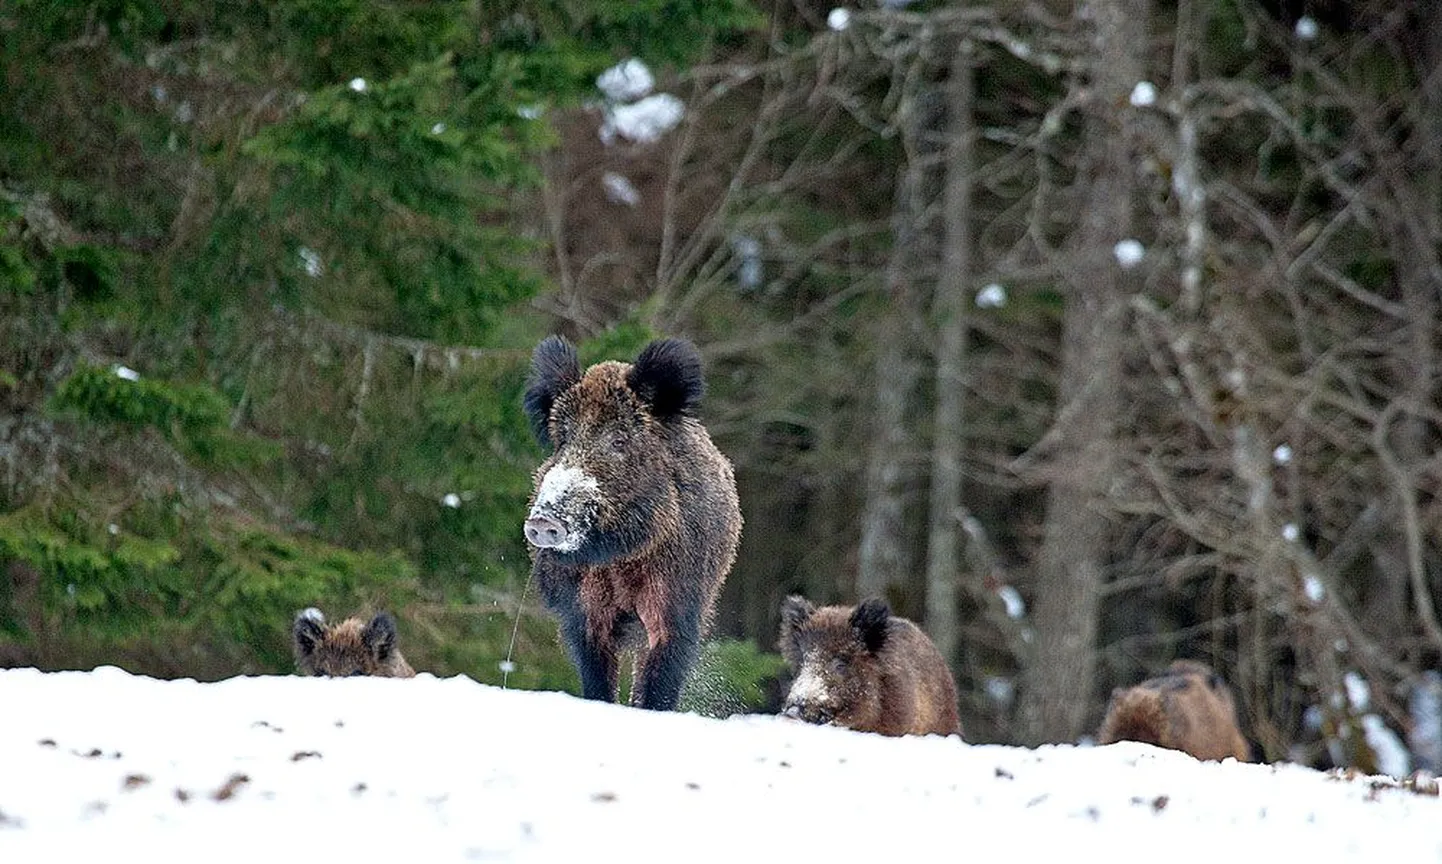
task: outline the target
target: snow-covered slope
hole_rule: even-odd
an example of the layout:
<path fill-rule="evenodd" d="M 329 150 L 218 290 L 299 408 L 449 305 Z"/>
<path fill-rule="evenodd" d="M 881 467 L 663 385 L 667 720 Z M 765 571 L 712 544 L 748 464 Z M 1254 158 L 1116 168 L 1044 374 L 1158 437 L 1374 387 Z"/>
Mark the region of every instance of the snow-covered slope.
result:
<path fill-rule="evenodd" d="M 1442 861 L 1442 801 L 1332 778 L 1302 768 L 1199 763 L 1183 755 L 1129 743 L 1102 748 L 968 746 L 954 738 L 890 739 L 760 717 L 717 720 L 588 703 L 562 694 L 503 691 L 462 678 L 371 679 L 239 678 L 212 684 L 147 679 L 109 668 L 87 673 L 0 672 L 0 862 L 285 862 L 325 856 L 336 861 L 444 862 L 473 860 L 674 862 L 971 860 L 999 854 L 1012 861 L 1176 861 Z"/>

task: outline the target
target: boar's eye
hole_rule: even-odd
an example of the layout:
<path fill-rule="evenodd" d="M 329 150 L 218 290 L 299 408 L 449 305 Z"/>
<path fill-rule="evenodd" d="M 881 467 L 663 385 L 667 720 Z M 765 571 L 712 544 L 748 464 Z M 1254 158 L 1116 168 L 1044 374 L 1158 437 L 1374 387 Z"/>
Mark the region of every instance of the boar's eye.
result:
<path fill-rule="evenodd" d="M 837 675 L 844 675 L 848 668 L 849 664 L 847 659 L 843 658 L 834 658 L 831 663 L 831 671 Z"/>

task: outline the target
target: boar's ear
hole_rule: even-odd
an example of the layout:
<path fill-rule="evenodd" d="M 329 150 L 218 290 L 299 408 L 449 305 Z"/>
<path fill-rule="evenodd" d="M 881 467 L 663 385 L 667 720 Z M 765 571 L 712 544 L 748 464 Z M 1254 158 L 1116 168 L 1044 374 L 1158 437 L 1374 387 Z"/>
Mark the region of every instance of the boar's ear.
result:
<path fill-rule="evenodd" d="M 781 606 L 781 619 L 778 643 L 778 648 L 783 657 L 794 669 L 799 666 L 801 659 L 801 650 L 798 643 L 798 631 L 812 617 L 816 607 L 803 597 L 794 595 L 786 597 Z"/>
<path fill-rule="evenodd" d="M 862 643 L 870 653 L 877 654 L 885 644 L 888 631 L 888 624 L 891 614 L 888 604 L 879 598 L 869 598 L 860 603 L 850 616 L 850 623 Z"/>
<path fill-rule="evenodd" d="M 552 335 L 539 343 L 534 351 L 524 399 L 524 409 L 537 441 L 546 449 L 552 446 L 549 430 L 551 408 L 557 396 L 580 380 L 580 368 L 575 348 L 561 336 Z"/>
<path fill-rule="evenodd" d="M 296 618 L 293 625 L 293 637 L 295 652 L 298 659 L 305 660 L 313 654 L 317 644 L 323 640 L 324 636 L 325 619 L 320 610 L 311 606 L 299 613 Z"/>
<path fill-rule="evenodd" d="M 663 421 L 691 412 L 703 397 L 705 388 L 700 355 L 694 346 L 687 340 L 668 338 L 653 341 L 643 349 L 627 375 L 627 385 L 647 406 L 652 415 Z"/>
<path fill-rule="evenodd" d="M 781 620 L 783 633 L 794 631 L 802 626 L 815 612 L 815 606 L 803 597 L 796 595 L 786 597 L 781 606 Z"/>
<path fill-rule="evenodd" d="M 362 643 L 370 654 L 379 662 L 384 662 L 390 659 L 395 651 L 397 639 L 396 625 L 392 616 L 385 612 L 377 612 L 362 631 L 361 637 Z"/>

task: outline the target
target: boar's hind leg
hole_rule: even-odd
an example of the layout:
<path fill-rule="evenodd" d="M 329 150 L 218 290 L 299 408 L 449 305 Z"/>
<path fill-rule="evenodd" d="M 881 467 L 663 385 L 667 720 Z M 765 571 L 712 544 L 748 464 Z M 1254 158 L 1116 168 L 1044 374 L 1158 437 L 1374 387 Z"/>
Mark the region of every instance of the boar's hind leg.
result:
<path fill-rule="evenodd" d="M 637 674 L 633 704 L 639 708 L 664 711 L 675 710 L 680 694 L 699 653 L 701 628 L 699 618 L 685 620 L 670 622 L 664 638 L 657 642 L 648 650 L 643 648 L 638 651 Z"/>

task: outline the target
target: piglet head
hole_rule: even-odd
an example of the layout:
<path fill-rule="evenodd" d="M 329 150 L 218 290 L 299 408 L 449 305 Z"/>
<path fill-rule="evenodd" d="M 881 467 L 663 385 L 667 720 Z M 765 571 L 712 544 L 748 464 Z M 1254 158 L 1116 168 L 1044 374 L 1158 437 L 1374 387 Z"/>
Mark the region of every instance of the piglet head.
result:
<path fill-rule="evenodd" d="M 891 611 L 881 599 L 868 599 L 853 609 L 831 606 L 818 609 L 802 597 L 792 596 L 783 603 L 779 649 L 795 674 L 782 711 L 784 716 L 812 723 L 854 726 L 867 721 L 879 708 L 880 653 L 886 641 Z"/>

